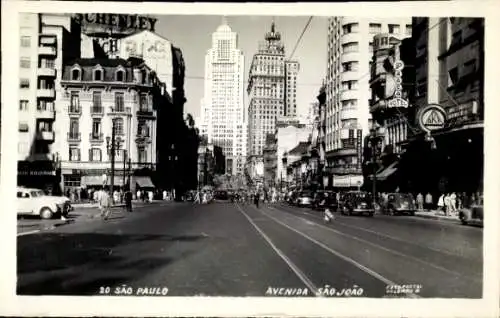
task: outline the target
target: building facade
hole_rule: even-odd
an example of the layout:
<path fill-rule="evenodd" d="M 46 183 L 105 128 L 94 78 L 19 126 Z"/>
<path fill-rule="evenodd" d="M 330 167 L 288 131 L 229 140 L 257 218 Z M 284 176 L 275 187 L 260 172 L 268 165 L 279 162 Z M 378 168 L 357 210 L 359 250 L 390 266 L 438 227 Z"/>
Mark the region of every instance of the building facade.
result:
<path fill-rule="evenodd" d="M 333 185 L 340 187 L 358 187 L 362 176 L 361 172 L 362 150 L 357 147 L 364 136 L 368 134 L 371 118 L 369 111 L 369 102 L 371 95 L 369 84 L 370 72 L 373 48 L 373 35 L 384 32 L 398 38 L 410 37 L 412 27 L 410 18 L 389 19 L 381 18 L 333 17 L 329 19 L 328 30 L 326 92 L 326 124 L 325 141 L 326 157 L 328 168 L 333 177 Z"/>
<path fill-rule="evenodd" d="M 226 174 L 242 174 L 246 157 L 246 139 L 245 120 L 246 114 L 243 98 L 244 57 L 242 51 L 238 49 L 237 34 L 224 22 L 212 35 L 212 46 L 208 51 L 205 57 L 205 69 L 204 96 L 201 107 L 201 133 L 208 137 L 208 142 L 221 147 L 226 158 Z"/>
<path fill-rule="evenodd" d="M 421 191 L 433 193 L 437 195 L 444 192 L 466 192 L 469 197 L 472 193 L 483 192 L 484 123 L 484 19 L 476 18 L 413 18 L 415 48 L 415 78 L 414 116 L 409 118 L 418 121 L 419 111 L 430 104 L 436 104 L 444 110 L 445 118 L 441 128 L 433 130 L 427 138 L 418 125 L 416 131 L 410 135 L 405 147 L 406 151 L 401 161 L 401 173 L 400 188 L 409 191 Z M 417 161 L 415 157 L 422 159 Z"/>
<path fill-rule="evenodd" d="M 35 187 L 59 193 L 60 172 L 59 165 L 60 156 L 55 143 L 59 133 L 55 125 L 56 118 L 64 114 L 64 109 L 56 107 L 56 100 L 61 98 L 60 84 L 62 77 L 63 65 L 67 59 L 78 57 L 80 53 L 79 40 L 79 26 L 70 16 L 59 14 L 45 14 L 23 13 L 20 17 L 20 37 L 19 120 L 18 167 L 18 184 Z"/>
<path fill-rule="evenodd" d="M 275 187 L 278 183 L 276 182 L 278 178 L 277 169 L 277 140 L 275 134 L 268 134 L 266 137 L 266 145 L 263 151 L 264 176 L 264 184 L 267 189 Z"/>
<path fill-rule="evenodd" d="M 311 134 L 311 130 L 304 124 L 295 119 L 283 119 L 278 121 L 275 134 L 277 142 L 277 165 L 276 182 L 286 177 L 286 164 L 284 164 L 283 160 L 286 156 L 285 154 L 289 152 L 301 142 L 306 142 Z"/>
<path fill-rule="evenodd" d="M 114 128 L 115 141 L 115 174 L 114 185 L 121 188 L 128 184 L 133 191 L 138 187 L 151 187 L 150 176 L 135 177 L 135 171 L 144 168 L 155 170 L 156 161 L 157 119 L 156 110 L 162 95 L 166 94 L 165 88 L 152 71 L 142 60 L 104 59 L 76 59 L 64 67 L 61 84 L 61 98 L 57 100 L 56 107 L 65 111 L 58 118 L 56 126 L 58 137 L 55 143 L 61 158 L 62 180 L 65 189 L 85 187 L 102 187 L 103 183 L 111 184 L 110 172 L 112 133 Z M 102 180 L 105 174 L 107 180 Z"/>

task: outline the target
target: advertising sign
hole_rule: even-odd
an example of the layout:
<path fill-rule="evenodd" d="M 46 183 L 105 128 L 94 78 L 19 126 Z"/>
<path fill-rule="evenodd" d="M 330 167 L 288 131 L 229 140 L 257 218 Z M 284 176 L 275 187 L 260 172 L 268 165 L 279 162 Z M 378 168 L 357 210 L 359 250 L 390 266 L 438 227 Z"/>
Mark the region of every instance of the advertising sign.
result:
<path fill-rule="evenodd" d="M 356 140 L 357 158 L 358 156 L 357 164 L 357 168 L 360 169 L 362 164 L 363 157 L 362 140 L 362 130 L 360 129 L 357 130 Z"/>
<path fill-rule="evenodd" d="M 145 30 L 154 31 L 157 19 L 138 15 L 118 14 L 102 13 L 89 13 L 85 14 L 76 14 L 74 19 L 78 22 L 86 29 L 91 26 L 95 27 L 99 26 L 103 29 L 105 28 L 109 29 L 110 27 L 116 31 L 121 30 L 133 29 L 138 30 Z"/>
<path fill-rule="evenodd" d="M 420 128 L 425 132 L 429 133 L 435 130 L 441 129 L 445 127 L 446 117 L 446 110 L 439 105 L 435 104 L 430 104 L 420 109 L 417 115 L 417 121 Z"/>
<path fill-rule="evenodd" d="M 403 85 L 402 87 L 403 80 L 402 75 L 403 77 L 402 71 L 404 68 L 404 62 L 400 60 L 396 60 L 394 63 L 394 80 L 395 84 L 394 97 L 389 101 L 388 102 L 388 107 L 392 108 L 395 107 L 408 107 L 408 102 L 404 99 L 403 98 Z"/>

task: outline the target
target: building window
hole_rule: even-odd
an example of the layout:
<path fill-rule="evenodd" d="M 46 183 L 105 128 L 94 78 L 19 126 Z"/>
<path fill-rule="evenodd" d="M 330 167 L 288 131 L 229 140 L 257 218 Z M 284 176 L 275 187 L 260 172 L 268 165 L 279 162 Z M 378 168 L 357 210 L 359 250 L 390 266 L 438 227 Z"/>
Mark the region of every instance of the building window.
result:
<path fill-rule="evenodd" d="M 98 70 L 94 70 L 94 81 L 102 81 L 103 79 L 103 71 L 99 69 Z"/>
<path fill-rule="evenodd" d="M 21 47 L 24 47 L 29 48 L 31 45 L 31 37 L 29 36 L 22 36 L 21 39 Z"/>
<path fill-rule="evenodd" d="M 116 135 L 124 135 L 124 123 L 122 118 L 116 118 L 114 121 L 115 136 Z"/>
<path fill-rule="evenodd" d="M 405 32 L 406 30 L 406 35 L 412 35 L 412 26 L 413 25 L 409 24 L 405 26 L 407 27 L 406 28 Z"/>
<path fill-rule="evenodd" d="M 102 160 L 102 154 L 101 149 L 97 148 L 91 148 L 89 151 L 89 161 L 94 161 L 101 162 Z"/>
<path fill-rule="evenodd" d="M 30 85 L 30 83 L 29 79 L 21 78 L 20 81 L 20 88 L 23 89 L 29 89 Z"/>
<path fill-rule="evenodd" d="M 99 138 L 101 133 L 101 119 L 95 118 L 97 119 L 93 119 L 92 126 L 92 137 L 95 139 Z"/>
<path fill-rule="evenodd" d="M 125 72 L 122 70 L 118 70 L 116 73 L 116 81 L 121 82 L 123 82 L 125 79 Z"/>
<path fill-rule="evenodd" d="M 23 68 L 30 68 L 31 64 L 30 62 L 31 62 L 29 57 L 21 57 L 20 60 L 20 67 Z"/>
<path fill-rule="evenodd" d="M 145 137 L 149 137 L 149 128 L 145 120 L 139 120 L 138 123 L 138 135 L 141 136 Z"/>
<path fill-rule="evenodd" d="M 342 107 L 344 108 L 349 107 L 349 108 L 353 107 L 357 107 L 357 100 L 355 99 L 349 99 L 351 100 L 346 100 L 342 101 Z"/>
<path fill-rule="evenodd" d="M 342 84 L 343 90 L 354 90 L 358 88 L 358 82 L 356 80 L 352 80 L 350 81 L 346 81 L 342 82 Z"/>
<path fill-rule="evenodd" d="M 30 101 L 26 100 L 20 100 L 19 109 L 21 111 L 27 111 L 28 109 L 28 102 Z"/>
<path fill-rule="evenodd" d="M 347 43 L 343 45 L 342 44 L 343 52 L 343 53 L 358 52 L 359 50 L 359 44 L 356 42 L 350 42 L 352 43 Z"/>
<path fill-rule="evenodd" d="M 22 122 L 21 124 L 20 122 L 18 128 L 19 132 L 27 132 L 29 131 L 29 127 L 28 123 Z"/>
<path fill-rule="evenodd" d="M 124 112 L 124 93 L 122 92 L 115 92 L 115 111 L 118 112 Z"/>
<path fill-rule="evenodd" d="M 343 26 L 343 34 L 355 33 L 359 31 L 359 24 L 357 23 L 352 23 Z"/>
<path fill-rule="evenodd" d="M 392 34 L 396 34 L 400 33 L 400 26 L 396 24 L 389 24 L 388 27 L 389 33 Z"/>
<path fill-rule="evenodd" d="M 70 135 L 72 136 L 76 136 L 79 132 L 79 120 L 77 119 L 71 119 L 70 122 Z"/>
<path fill-rule="evenodd" d="M 80 149 L 75 147 L 70 147 L 69 150 L 69 157 L 70 161 L 80 161 L 81 156 L 80 155 Z"/>
<path fill-rule="evenodd" d="M 73 69 L 71 73 L 71 80 L 77 81 L 80 80 L 80 76 L 81 72 L 79 69 Z"/>
<path fill-rule="evenodd" d="M 100 109 L 102 106 L 102 92 L 100 91 L 94 91 L 93 94 L 93 108 L 96 109 Z"/>
<path fill-rule="evenodd" d="M 448 71 L 449 79 L 448 83 L 449 83 L 448 87 L 454 86 L 458 81 L 459 77 L 458 67 L 456 67 Z"/>
<path fill-rule="evenodd" d="M 78 111 L 80 107 L 79 98 L 79 92 L 73 91 L 71 92 L 70 105 L 72 111 Z"/>
<path fill-rule="evenodd" d="M 141 146 L 142 147 L 138 147 L 138 162 L 141 163 L 146 163 L 147 161 L 147 152 L 145 147 Z"/>
<path fill-rule="evenodd" d="M 81 185 L 81 176 L 75 175 L 64 175 L 64 187 L 67 188 L 79 188 Z"/>
<path fill-rule="evenodd" d="M 372 34 L 377 34 L 382 32 L 382 25 L 380 24 L 374 23 L 370 23 L 369 26 L 369 32 Z"/>
<path fill-rule="evenodd" d="M 143 111 L 147 111 L 149 110 L 148 103 L 148 95 L 146 94 L 141 94 L 140 97 L 140 110 Z"/>

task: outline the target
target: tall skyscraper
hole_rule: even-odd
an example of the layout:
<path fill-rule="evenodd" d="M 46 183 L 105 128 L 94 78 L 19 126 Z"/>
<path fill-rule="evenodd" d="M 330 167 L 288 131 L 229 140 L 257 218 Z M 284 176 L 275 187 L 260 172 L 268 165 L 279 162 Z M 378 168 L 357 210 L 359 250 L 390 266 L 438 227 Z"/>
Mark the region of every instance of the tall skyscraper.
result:
<path fill-rule="evenodd" d="M 202 121 L 200 124 L 202 133 L 206 131 L 208 142 L 221 147 L 226 158 L 226 173 L 233 174 L 243 173 L 246 154 L 245 110 L 243 99 L 244 57 L 242 51 L 237 48 L 237 34 L 230 29 L 225 20 L 212 35 L 212 46 L 208 51 L 205 57 L 205 84 L 201 110 Z"/>
<path fill-rule="evenodd" d="M 275 128 L 277 117 L 285 115 L 285 105 L 284 101 L 285 93 L 285 53 L 284 46 L 281 40 L 281 34 L 275 30 L 275 25 L 273 21 L 270 32 L 266 33 L 264 42 L 259 43 L 258 53 L 254 54 L 249 73 L 249 82 L 247 90 L 250 100 L 248 114 L 248 152 L 249 156 L 261 156 L 265 144 L 265 139 L 267 134 L 275 132 Z"/>
<path fill-rule="evenodd" d="M 326 81 L 326 104 L 327 122 L 325 143 L 326 157 L 328 166 L 333 168 L 334 174 L 333 186 L 336 186 L 335 178 L 342 179 L 346 173 L 352 175 L 348 180 L 356 180 L 350 185 L 355 188 L 362 177 L 358 163 L 359 155 L 355 140 L 357 136 L 357 130 L 361 129 L 363 137 L 369 133 L 371 117 L 369 111 L 369 100 L 372 94 L 369 85 L 371 62 L 373 54 L 373 38 L 375 34 L 386 33 L 400 39 L 411 36 L 411 18 L 381 18 L 333 17 L 329 19 L 328 28 L 327 76 Z"/>

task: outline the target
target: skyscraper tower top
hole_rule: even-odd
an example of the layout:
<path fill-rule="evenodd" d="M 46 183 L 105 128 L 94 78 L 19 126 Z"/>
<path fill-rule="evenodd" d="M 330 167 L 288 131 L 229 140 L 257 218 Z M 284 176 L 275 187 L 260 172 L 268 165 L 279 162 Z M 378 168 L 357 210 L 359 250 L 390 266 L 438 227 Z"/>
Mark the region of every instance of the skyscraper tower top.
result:
<path fill-rule="evenodd" d="M 259 53 L 282 54 L 284 54 L 284 46 L 281 40 L 281 33 L 276 31 L 276 26 L 274 20 L 273 21 L 271 25 L 271 30 L 265 34 L 265 42 L 259 44 Z"/>

